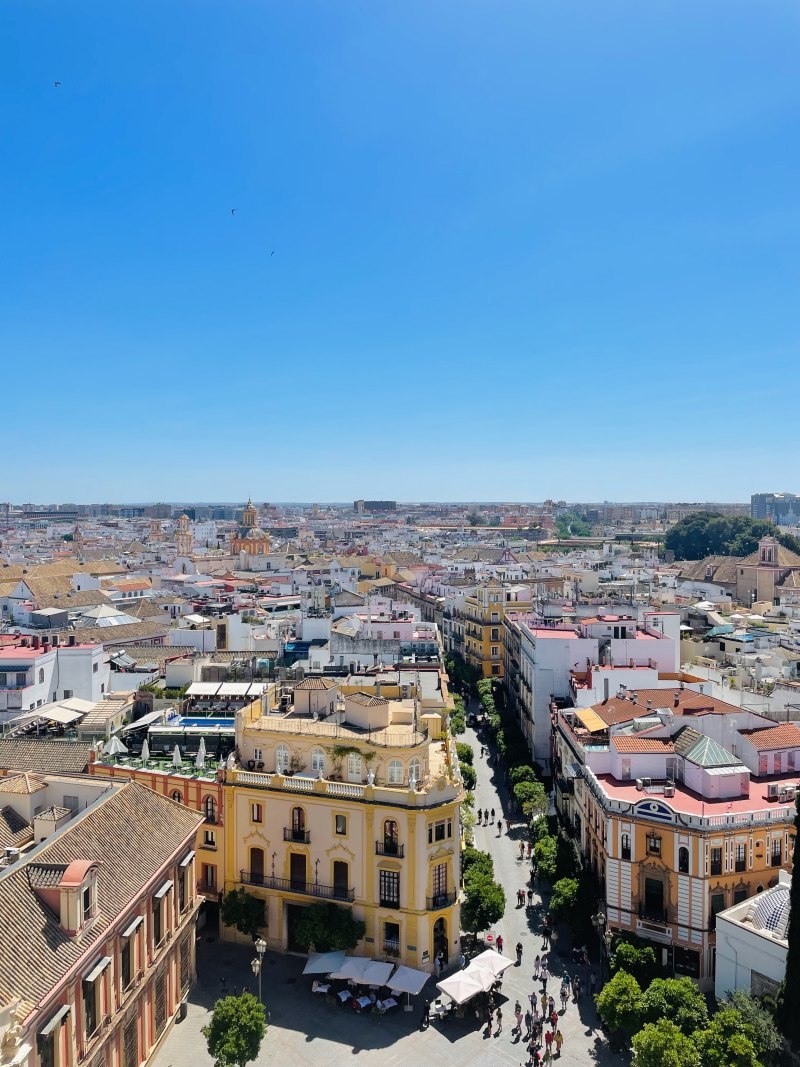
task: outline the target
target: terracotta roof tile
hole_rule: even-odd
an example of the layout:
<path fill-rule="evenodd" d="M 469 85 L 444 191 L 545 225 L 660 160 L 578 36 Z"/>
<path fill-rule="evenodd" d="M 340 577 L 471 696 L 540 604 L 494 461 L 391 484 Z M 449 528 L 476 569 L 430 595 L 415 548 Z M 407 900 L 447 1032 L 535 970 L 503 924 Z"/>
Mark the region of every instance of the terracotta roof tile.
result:
<path fill-rule="evenodd" d="M 770 728 L 754 730 L 741 730 L 742 736 L 747 738 L 757 751 L 766 751 L 786 749 L 800 747 L 800 729 L 792 723 L 783 723 Z"/>
<path fill-rule="evenodd" d="M 616 735 L 611 738 L 611 743 L 619 753 L 673 753 L 676 748 L 670 739 L 622 736 Z"/>

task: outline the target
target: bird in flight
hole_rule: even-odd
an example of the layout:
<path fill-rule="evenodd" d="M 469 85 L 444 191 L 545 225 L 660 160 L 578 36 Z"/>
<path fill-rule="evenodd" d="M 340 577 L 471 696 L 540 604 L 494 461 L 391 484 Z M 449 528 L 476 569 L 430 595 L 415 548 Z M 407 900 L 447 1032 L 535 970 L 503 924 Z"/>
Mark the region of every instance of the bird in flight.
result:
<path fill-rule="evenodd" d="M 275 250 L 272 250 L 271 252 L 271 256 L 274 256 L 275 252 Z"/>
<path fill-rule="evenodd" d="M 231 214 L 234 215 L 235 215 L 237 209 L 231 209 Z"/>
<path fill-rule="evenodd" d="M 61 82 L 59 81 L 54 81 L 54 87 L 57 88 L 61 86 Z"/>

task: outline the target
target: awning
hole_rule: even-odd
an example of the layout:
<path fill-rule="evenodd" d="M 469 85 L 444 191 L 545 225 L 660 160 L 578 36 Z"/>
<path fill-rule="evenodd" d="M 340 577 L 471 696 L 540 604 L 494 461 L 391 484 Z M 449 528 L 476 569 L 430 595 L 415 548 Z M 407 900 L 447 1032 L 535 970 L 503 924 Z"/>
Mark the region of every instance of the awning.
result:
<path fill-rule="evenodd" d="M 189 687 L 187 691 L 187 696 L 212 696 L 216 695 L 220 687 L 220 682 L 213 683 L 193 682 Z"/>
<path fill-rule="evenodd" d="M 195 851 L 192 850 L 184 857 L 179 866 L 183 869 L 189 866 L 195 855 Z"/>
<path fill-rule="evenodd" d="M 466 971 L 461 971 L 438 983 L 437 988 L 448 996 L 457 1004 L 463 1004 L 479 993 L 484 992 L 483 987 L 476 977 L 467 975 Z"/>
<path fill-rule="evenodd" d="M 261 682 L 257 682 L 249 685 L 247 695 L 250 696 L 260 696 L 267 688 L 267 683 Z"/>
<path fill-rule="evenodd" d="M 221 697 L 226 696 L 236 697 L 237 696 L 246 696 L 252 683 L 246 682 L 227 682 L 221 684 L 217 695 Z"/>
<path fill-rule="evenodd" d="M 104 971 L 111 963 L 111 956 L 106 956 L 101 959 L 83 980 L 84 981 L 90 983 L 94 982 Z"/>
<path fill-rule="evenodd" d="M 381 986 L 387 983 L 394 969 L 394 964 L 381 961 L 370 960 L 367 966 L 360 977 L 356 979 L 359 984 Z"/>
<path fill-rule="evenodd" d="M 164 898 L 173 886 L 173 880 L 167 880 L 159 889 L 154 895 L 155 899 L 159 900 Z"/>
<path fill-rule="evenodd" d="M 387 984 L 393 992 L 406 993 L 416 995 L 421 991 L 430 977 L 428 972 L 404 966 L 400 966 Z"/>
<path fill-rule="evenodd" d="M 496 976 L 500 975 L 509 967 L 514 965 L 514 961 L 504 956 L 498 952 L 492 949 L 487 949 L 473 958 L 465 970 L 469 974 L 471 967 L 476 966 L 490 971 Z"/>
<path fill-rule="evenodd" d="M 592 708 L 580 709 L 576 710 L 576 716 L 585 728 L 591 733 L 609 730 L 608 726 Z"/>
<path fill-rule="evenodd" d="M 143 917 L 137 916 L 122 933 L 122 938 L 128 938 L 132 937 L 143 923 Z"/>
<path fill-rule="evenodd" d="M 86 713 L 84 712 L 73 711 L 63 708 L 55 708 L 50 711 L 45 711 L 42 709 L 41 717 L 49 721 L 55 722 L 64 725 L 68 725 L 84 718 Z"/>
<path fill-rule="evenodd" d="M 347 954 L 343 951 L 331 951 L 333 952 L 319 953 L 312 954 L 308 959 L 302 974 L 327 974 L 339 970 L 343 965 Z"/>
<path fill-rule="evenodd" d="M 154 710 L 142 716 L 135 721 L 127 724 L 122 728 L 122 733 L 126 734 L 133 731 L 152 724 L 162 718 L 164 714 L 164 710 Z"/>
<path fill-rule="evenodd" d="M 48 1037 L 64 1019 L 70 1015 L 71 1010 L 70 1005 L 64 1005 L 54 1014 L 42 1030 L 39 1031 L 39 1035 L 43 1037 Z"/>
<path fill-rule="evenodd" d="M 573 762 L 569 762 L 565 764 L 564 773 L 564 777 L 568 780 L 574 779 L 582 777 L 582 769 L 579 763 Z"/>

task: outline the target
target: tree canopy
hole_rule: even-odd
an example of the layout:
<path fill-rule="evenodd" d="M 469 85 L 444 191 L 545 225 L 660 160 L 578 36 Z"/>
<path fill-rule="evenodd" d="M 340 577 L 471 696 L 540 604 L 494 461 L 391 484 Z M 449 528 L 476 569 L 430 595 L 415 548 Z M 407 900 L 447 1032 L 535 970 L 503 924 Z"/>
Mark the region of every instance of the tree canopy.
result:
<path fill-rule="evenodd" d="M 621 940 L 616 943 L 610 962 L 610 968 L 613 974 L 623 970 L 637 978 L 640 982 L 647 984 L 653 976 L 656 969 L 656 958 L 653 948 L 649 945 L 641 945 L 625 940 Z"/>
<path fill-rule="evenodd" d="M 228 996 L 216 1001 L 210 1023 L 202 1028 L 209 1054 L 214 1060 L 216 1067 L 243 1067 L 256 1059 L 266 1030 L 265 1008 L 249 991 L 237 996 Z"/>
<path fill-rule="evenodd" d="M 655 1022 L 647 1024 L 632 1037 L 635 1067 L 700 1067 L 700 1056 L 692 1040 L 670 1019 L 660 1018 Z"/>
<path fill-rule="evenodd" d="M 679 978 L 655 978 L 642 994 L 640 1006 L 640 1018 L 643 1023 L 657 1023 L 660 1018 L 669 1018 L 685 1035 L 690 1036 L 707 1025 L 708 1013 L 705 998 L 691 979 L 687 977 Z"/>
<path fill-rule="evenodd" d="M 781 1036 L 772 1015 L 757 998 L 742 988 L 732 993 L 727 994 L 720 1006 L 724 1008 L 731 1008 L 738 1012 L 747 1036 L 753 1043 L 759 1060 L 766 1064 L 776 1061 L 783 1047 Z"/>
<path fill-rule="evenodd" d="M 713 512 L 698 512 L 679 521 L 667 531 L 664 542 L 666 550 L 673 550 L 676 560 L 701 559 L 711 555 L 734 556 L 746 556 L 756 551 L 759 539 L 768 535 L 776 537 L 782 545 L 800 554 L 800 539 L 787 533 L 767 520 L 755 520 L 745 516 L 726 517 Z"/>
<path fill-rule="evenodd" d="M 620 970 L 608 981 L 596 998 L 597 1011 L 606 1026 L 612 1031 L 626 1030 L 633 1031 L 638 1027 L 642 990 L 635 978 L 624 970 Z"/>
<path fill-rule="evenodd" d="M 487 930 L 501 919 L 504 913 L 506 902 L 503 887 L 492 880 L 483 869 L 473 867 L 468 877 L 465 878 L 465 894 L 461 909 L 461 923 L 464 930 L 476 934 Z"/>
<path fill-rule="evenodd" d="M 356 947 L 357 943 L 364 937 L 366 930 L 365 923 L 354 918 L 352 910 L 329 902 L 314 904 L 306 908 L 296 924 L 295 935 L 298 944 L 307 950 L 312 943 L 316 951 L 348 950 Z"/>
<path fill-rule="evenodd" d="M 714 1015 L 706 1028 L 696 1033 L 693 1039 L 699 1053 L 702 1067 L 761 1067 L 755 1046 L 747 1033 L 747 1027 L 739 1012 L 732 1008 L 723 1008 Z"/>
<path fill-rule="evenodd" d="M 553 884 L 550 902 L 550 910 L 555 918 L 565 917 L 569 918 L 573 912 L 578 898 L 579 884 L 576 878 L 561 878 Z"/>
<path fill-rule="evenodd" d="M 265 901 L 241 889 L 229 891 L 223 898 L 221 905 L 221 917 L 224 924 L 235 927 L 239 932 L 250 936 L 255 940 L 259 931 L 265 924 Z"/>

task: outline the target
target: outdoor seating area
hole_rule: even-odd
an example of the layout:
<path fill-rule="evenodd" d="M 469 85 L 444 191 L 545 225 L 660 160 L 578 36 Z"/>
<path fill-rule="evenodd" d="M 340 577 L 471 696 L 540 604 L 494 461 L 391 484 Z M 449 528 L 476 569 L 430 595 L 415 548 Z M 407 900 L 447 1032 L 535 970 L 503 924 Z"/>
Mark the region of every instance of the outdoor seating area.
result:
<path fill-rule="evenodd" d="M 334 1008 L 347 1008 L 356 1013 L 364 1013 L 380 1017 L 400 1007 L 399 995 L 407 994 L 406 1010 L 410 1010 L 410 996 L 419 994 L 431 976 L 427 972 L 365 957 L 348 956 L 343 952 L 313 953 L 307 961 L 303 974 L 322 974 L 324 979 L 314 979 L 311 988 L 313 994 L 324 996 L 327 1004 Z"/>

